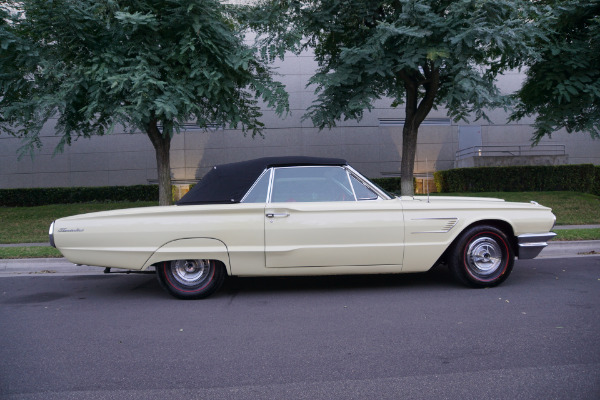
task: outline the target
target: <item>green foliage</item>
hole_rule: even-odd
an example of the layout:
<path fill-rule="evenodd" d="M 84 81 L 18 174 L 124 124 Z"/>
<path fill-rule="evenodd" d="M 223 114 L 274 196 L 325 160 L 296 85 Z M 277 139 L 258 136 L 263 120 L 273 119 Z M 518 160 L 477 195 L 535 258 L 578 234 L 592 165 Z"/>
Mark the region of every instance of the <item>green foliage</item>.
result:
<path fill-rule="evenodd" d="M 395 106 L 406 102 L 406 85 L 417 85 L 421 96 L 431 87 L 436 89 L 434 106 L 443 105 L 455 120 L 465 119 L 474 111 L 478 117 L 486 117 L 484 107 L 504 106 L 507 101 L 495 86 L 494 78 L 499 72 L 519 66 L 522 59 L 535 53 L 526 40 L 536 37 L 537 31 L 527 21 L 525 12 L 533 12 L 528 2 L 511 0 L 447 1 L 418 0 L 368 1 L 361 0 L 343 1 L 334 0 L 296 1 L 277 1 L 264 1 L 259 15 L 255 15 L 254 28 L 268 35 L 262 43 L 276 54 L 278 46 L 288 46 L 297 51 L 313 47 L 319 69 L 309 82 L 315 85 L 318 97 L 307 115 L 320 127 L 332 126 L 340 119 L 360 119 L 365 109 L 371 109 L 373 102 L 382 97 L 390 98 Z M 293 42 L 302 38 L 306 39 L 302 44 Z"/>
<path fill-rule="evenodd" d="M 516 120 L 535 114 L 535 128 L 534 141 L 539 142 L 545 135 L 550 136 L 554 131 L 564 128 L 570 133 L 579 131 L 589 132 L 592 137 L 600 138 L 600 0 L 547 0 L 542 2 L 544 13 L 538 15 L 537 22 L 544 35 L 537 43 L 540 54 L 528 63 L 527 78 L 523 86 L 516 96 L 520 101 L 510 119 Z"/>
<path fill-rule="evenodd" d="M 538 166 L 492 167 L 470 168 L 462 168 L 435 172 L 434 177 L 438 192 L 487 192 L 491 191 L 510 192 L 535 191 L 574 191 L 588 193 L 593 193 L 594 186 L 598 184 L 597 177 L 598 168 L 591 164 L 584 164 L 580 165 Z"/>
<path fill-rule="evenodd" d="M 56 204 L 85 203 L 90 202 L 157 201 L 158 197 L 158 185 L 135 185 L 130 186 L 90 187 L 56 188 L 9 189 L 0 189 L 0 207 L 26 207 Z"/>
<path fill-rule="evenodd" d="M 148 135 L 156 151 L 161 204 L 170 204 L 169 152 L 171 137 L 185 127 L 185 122 L 194 121 L 198 127 L 227 126 L 257 135 L 263 129 L 259 101 L 263 102 L 280 114 L 288 110 L 287 95 L 282 84 L 273 80 L 270 66 L 258 57 L 257 50 L 245 43 L 243 30 L 237 21 L 238 9 L 217 0 L 77 0 L 9 0 L 0 4 L 0 133 L 7 133 L 25 139 L 21 155 L 41 146 L 40 130 L 50 117 L 56 117 L 55 132 L 60 138 L 55 150 L 60 152 L 76 138 L 110 134 L 119 124 L 131 131 L 138 130 Z"/>
<path fill-rule="evenodd" d="M 311 48 L 319 67 L 309 81 L 318 96 L 305 116 L 320 128 L 333 127 L 338 120 L 361 119 L 365 111 L 373 108 L 374 102 L 382 98 L 389 98 L 393 107 L 404 104 L 406 121 L 403 132 L 402 170 L 404 179 L 402 192 L 411 191 L 418 128 L 432 109 L 443 106 L 454 120 L 464 120 L 472 116 L 487 119 L 485 109 L 507 106 L 509 98 L 501 94 L 494 81 L 498 74 L 517 67 L 536 53 L 531 45 L 538 33 L 536 26 L 530 22 L 535 9 L 532 2 L 521 0 L 385 0 L 376 1 L 354 0 L 319 0 L 305 1 L 283 0 L 264 0 L 251 18 L 253 28 L 262 34 L 260 43 L 271 58 L 283 55 L 283 48 L 298 52 Z"/>
<path fill-rule="evenodd" d="M 259 98 L 283 113 L 287 106 L 287 96 L 281 84 L 272 80 L 270 68 L 258 59 L 255 50 L 244 43 L 243 33 L 235 22 L 236 10 L 215 0 L 128 1 L 90 0 L 73 1 L 65 0 L 5 1 L 0 24 L 0 105 L 2 112 L 0 130 L 24 137 L 29 144 L 40 144 L 39 129 L 49 117 L 57 115 L 56 133 L 61 137 L 57 150 L 70 143 L 73 137 L 109 134 L 119 124 L 146 132 L 154 120 L 158 123 L 164 136 L 172 135 L 180 130 L 185 122 L 193 120 L 202 128 L 213 124 L 228 125 L 256 134 L 261 130 Z"/>

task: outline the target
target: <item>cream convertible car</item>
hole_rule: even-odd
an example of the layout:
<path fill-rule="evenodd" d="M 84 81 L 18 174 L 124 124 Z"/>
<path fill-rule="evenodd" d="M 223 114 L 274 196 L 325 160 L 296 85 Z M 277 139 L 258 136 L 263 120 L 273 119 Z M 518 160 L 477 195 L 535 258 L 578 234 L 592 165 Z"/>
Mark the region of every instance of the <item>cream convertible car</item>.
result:
<path fill-rule="evenodd" d="M 445 197 L 394 197 L 381 190 L 341 159 L 302 157 L 267 158 L 216 166 L 185 196 L 175 206 L 128 209 L 79 215 L 56 220 L 50 227 L 50 241 L 72 263 L 143 271 L 155 267 L 160 284 L 175 297 L 188 299 L 207 297 L 219 289 L 226 276 L 265 276 L 405 273 L 426 271 L 439 262 L 446 262 L 458 281 L 473 287 L 495 286 L 505 280 L 512 271 L 515 256 L 523 259 L 536 257 L 555 234 L 550 232 L 556 220 L 550 209 L 534 203 L 512 203 L 497 199 Z"/>

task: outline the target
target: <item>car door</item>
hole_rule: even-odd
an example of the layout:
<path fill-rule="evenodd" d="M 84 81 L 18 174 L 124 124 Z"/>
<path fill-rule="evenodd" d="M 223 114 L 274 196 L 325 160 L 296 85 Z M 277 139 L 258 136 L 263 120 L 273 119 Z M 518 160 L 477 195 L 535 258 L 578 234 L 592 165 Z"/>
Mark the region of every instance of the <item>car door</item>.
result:
<path fill-rule="evenodd" d="M 396 265 L 402 265 L 404 231 L 401 204 L 398 200 L 383 200 L 349 174 L 345 168 L 337 166 L 303 166 L 274 168 L 268 200 L 265 210 L 265 259 L 267 268 Z"/>

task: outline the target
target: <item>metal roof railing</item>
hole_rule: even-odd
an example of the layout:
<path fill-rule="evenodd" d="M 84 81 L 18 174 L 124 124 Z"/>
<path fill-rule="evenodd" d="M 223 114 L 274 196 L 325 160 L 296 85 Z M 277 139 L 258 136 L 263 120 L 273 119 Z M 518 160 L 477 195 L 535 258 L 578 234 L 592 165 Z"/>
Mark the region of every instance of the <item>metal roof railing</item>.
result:
<path fill-rule="evenodd" d="M 474 146 L 459 150 L 455 154 L 455 159 L 458 160 L 469 157 L 496 156 L 514 157 L 533 156 L 547 156 L 551 155 L 556 156 L 566 155 L 566 146 L 563 144 L 544 144 L 533 147 L 529 144 L 522 145 L 496 145 Z"/>

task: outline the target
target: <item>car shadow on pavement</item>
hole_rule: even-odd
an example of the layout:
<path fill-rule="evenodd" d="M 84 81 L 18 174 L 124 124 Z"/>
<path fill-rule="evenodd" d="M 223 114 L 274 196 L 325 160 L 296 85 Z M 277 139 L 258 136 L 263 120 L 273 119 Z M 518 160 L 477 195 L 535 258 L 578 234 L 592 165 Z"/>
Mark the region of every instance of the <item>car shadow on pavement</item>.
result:
<path fill-rule="evenodd" d="M 246 294 L 254 295 L 288 293 L 305 294 L 355 292 L 376 289 L 384 289 L 421 290 L 426 288 L 433 289 L 451 290 L 461 286 L 454 282 L 447 268 L 443 266 L 438 266 L 425 273 L 395 274 L 318 276 L 302 277 L 228 277 L 222 288 L 208 299 L 228 298 Z M 163 301 L 168 298 L 177 301 L 161 288 L 154 274 L 126 274 L 118 273 L 105 275 L 82 275 L 45 277 L 44 292 L 26 296 L 18 296 L 4 301 L 8 304 L 20 304 L 53 302 L 65 297 L 78 299 L 83 301 L 89 300 L 112 299 L 109 301 L 120 301 L 132 299 L 147 301 Z M 20 278 L 14 282 L 22 282 L 26 288 L 28 279 Z M 52 288 L 52 293 L 47 291 Z"/>
<path fill-rule="evenodd" d="M 227 279 L 223 288 L 214 296 L 225 295 L 229 296 L 244 293 L 260 293 L 289 292 L 323 292 L 357 290 L 365 290 L 379 288 L 404 288 L 419 289 L 436 287 L 448 289 L 458 286 L 453 280 L 447 268 L 443 266 L 437 266 L 424 273 L 396 274 L 354 275 L 319 276 L 301 277 L 247 277 L 243 278 L 237 277 L 231 277 Z"/>

